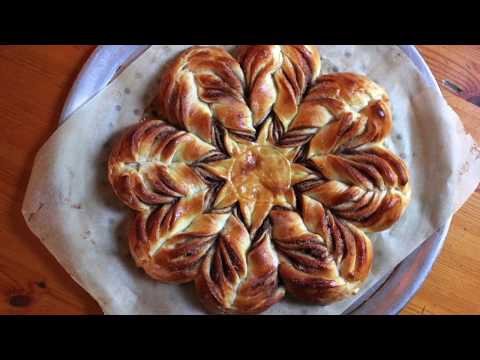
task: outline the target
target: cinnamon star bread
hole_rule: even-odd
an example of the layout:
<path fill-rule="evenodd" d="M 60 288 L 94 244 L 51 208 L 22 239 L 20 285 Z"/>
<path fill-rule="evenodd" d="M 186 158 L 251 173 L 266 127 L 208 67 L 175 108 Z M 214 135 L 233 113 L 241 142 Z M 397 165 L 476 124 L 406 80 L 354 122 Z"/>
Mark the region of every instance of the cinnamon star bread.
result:
<path fill-rule="evenodd" d="M 381 144 L 392 129 L 392 116 L 388 96 L 384 89 L 364 76 L 351 73 L 337 73 L 320 76 L 320 57 L 315 47 L 304 45 L 261 45 L 237 47 L 236 58 L 221 48 L 193 47 L 183 52 L 166 67 L 153 105 L 158 117 L 141 122 L 126 130 L 116 143 L 109 158 L 108 171 L 109 180 L 118 198 L 135 212 L 128 241 L 131 253 L 137 265 L 153 278 L 162 282 L 183 283 L 194 281 L 201 302 L 209 312 L 251 314 L 263 312 L 283 298 L 286 292 L 303 301 L 325 305 L 354 295 L 369 274 L 373 259 L 372 245 L 367 233 L 388 229 L 399 219 L 409 202 L 410 192 L 407 168 L 402 160 Z"/>

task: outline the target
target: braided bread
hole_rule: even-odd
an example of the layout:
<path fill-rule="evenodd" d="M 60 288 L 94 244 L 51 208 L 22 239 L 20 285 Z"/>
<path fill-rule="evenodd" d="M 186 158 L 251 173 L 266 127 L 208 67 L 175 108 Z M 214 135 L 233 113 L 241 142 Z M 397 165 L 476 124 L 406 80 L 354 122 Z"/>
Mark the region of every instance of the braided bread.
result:
<path fill-rule="evenodd" d="M 325 305 L 354 295 L 367 277 L 373 261 L 372 243 L 366 233 L 386 230 L 399 219 L 408 205 L 410 197 L 408 171 L 403 161 L 382 145 L 392 128 L 392 115 L 388 96 L 382 88 L 364 76 L 350 73 L 338 73 L 320 76 L 320 56 L 314 47 L 302 45 L 239 46 L 235 58 L 221 48 L 193 47 L 180 54 L 165 70 L 153 105 L 159 117 L 139 123 L 126 130 L 116 143 L 109 158 L 108 170 L 109 180 L 118 198 L 134 212 L 129 239 L 130 250 L 137 265 L 153 278 L 163 282 L 176 283 L 194 282 L 201 302 L 210 313 L 256 314 L 264 311 L 282 299 L 287 292 L 304 301 Z"/>

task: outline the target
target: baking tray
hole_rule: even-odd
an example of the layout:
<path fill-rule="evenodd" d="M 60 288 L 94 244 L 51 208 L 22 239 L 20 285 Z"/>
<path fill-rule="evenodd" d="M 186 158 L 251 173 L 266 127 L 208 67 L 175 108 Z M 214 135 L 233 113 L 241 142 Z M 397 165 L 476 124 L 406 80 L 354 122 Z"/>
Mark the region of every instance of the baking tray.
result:
<path fill-rule="evenodd" d="M 451 217 L 446 224 L 436 231 L 433 235 L 396 267 L 392 273 L 388 274 L 346 310 L 343 314 L 368 315 L 397 315 L 411 299 L 424 282 L 440 252 L 447 235 L 451 220 Z M 105 45 L 97 47 L 83 67 L 72 87 L 63 108 L 60 120 L 60 124 L 67 120 L 71 114 L 99 92 L 122 71 L 129 64 L 146 50 L 150 46 L 138 45 Z M 441 94 L 439 87 L 429 68 L 417 50 L 414 45 L 401 45 L 399 46 L 413 62 L 430 88 Z"/>

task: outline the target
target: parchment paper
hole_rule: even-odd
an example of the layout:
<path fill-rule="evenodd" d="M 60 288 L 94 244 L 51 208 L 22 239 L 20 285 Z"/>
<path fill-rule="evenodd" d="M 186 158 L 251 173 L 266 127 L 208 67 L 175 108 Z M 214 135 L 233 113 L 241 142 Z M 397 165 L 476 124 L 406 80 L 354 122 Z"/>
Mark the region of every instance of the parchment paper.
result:
<path fill-rule="evenodd" d="M 134 265 L 127 248 L 127 209 L 115 198 L 107 180 L 106 163 L 112 139 L 120 130 L 141 119 L 143 111 L 157 85 L 160 71 L 165 62 L 189 46 L 152 46 L 101 92 L 78 110 L 50 137 L 37 154 L 22 210 L 29 227 L 78 283 L 96 299 L 106 314 L 204 314 L 197 299 L 193 284 L 181 285 L 162 284 L 152 280 Z M 429 89 L 408 57 L 397 46 L 318 46 L 323 58 L 323 72 L 350 71 L 365 74 L 386 88 L 392 100 L 394 120 L 394 128 L 386 145 L 406 160 L 411 173 L 412 199 L 407 211 L 398 223 L 386 232 L 370 235 L 374 242 L 375 256 L 373 268 L 367 281 L 356 297 L 325 307 L 299 303 L 288 297 L 270 309 L 266 314 L 340 314 L 378 280 L 390 272 L 450 217 L 464 203 L 480 181 L 480 153 L 471 136 L 466 134 L 458 117 L 443 98 Z"/>

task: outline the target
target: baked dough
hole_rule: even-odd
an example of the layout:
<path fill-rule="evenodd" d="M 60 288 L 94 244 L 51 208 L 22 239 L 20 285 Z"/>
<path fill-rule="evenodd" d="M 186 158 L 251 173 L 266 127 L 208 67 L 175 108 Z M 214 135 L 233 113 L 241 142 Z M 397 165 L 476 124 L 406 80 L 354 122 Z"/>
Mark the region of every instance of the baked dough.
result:
<path fill-rule="evenodd" d="M 364 76 L 350 73 L 337 73 L 320 76 L 320 57 L 315 47 L 303 45 L 239 46 L 235 58 L 222 48 L 194 47 L 186 50 L 167 66 L 162 77 L 158 94 L 153 104 L 158 116 L 135 125 L 125 131 L 116 143 L 109 158 L 108 171 L 109 179 L 118 198 L 134 212 L 129 239 L 130 250 L 135 261 L 149 276 L 162 282 L 177 283 L 195 282 L 199 298 L 209 312 L 253 314 L 262 312 L 283 298 L 286 292 L 304 301 L 325 305 L 354 295 L 368 276 L 373 260 L 372 244 L 366 233 L 385 230 L 393 225 L 405 211 L 410 198 L 408 171 L 403 161 L 382 145 L 392 128 L 392 116 L 388 96 L 384 89 Z"/>

